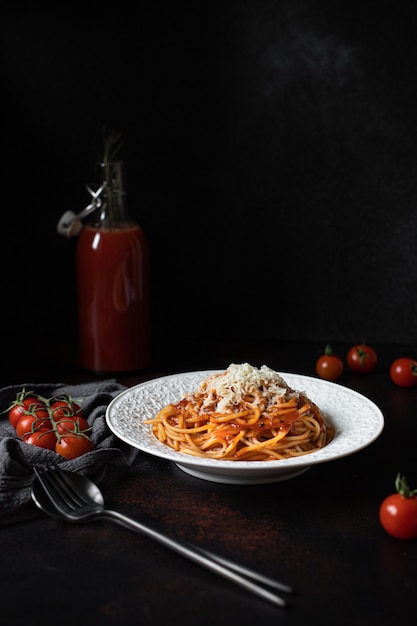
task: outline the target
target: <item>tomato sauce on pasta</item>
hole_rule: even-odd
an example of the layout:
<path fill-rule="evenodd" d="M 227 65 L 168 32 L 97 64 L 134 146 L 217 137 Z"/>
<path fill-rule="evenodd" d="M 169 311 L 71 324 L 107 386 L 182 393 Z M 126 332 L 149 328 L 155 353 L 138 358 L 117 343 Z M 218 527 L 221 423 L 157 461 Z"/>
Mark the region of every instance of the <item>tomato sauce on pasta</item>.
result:
<path fill-rule="evenodd" d="M 308 454 L 326 445 L 333 437 L 332 431 L 327 425 L 319 409 L 303 392 L 292 389 L 278 373 L 264 365 L 258 369 L 247 363 L 229 365 L 226 371 L 215 373 L 205 378 L 193 392 L 185 394 L 183 398 L 162 408 L 154 419 L 145 422 L 151 424 L 154 435 L 163 443 L 178 451 L 189 455 L 214 459 L 240 461 L 279 460 Z"/>

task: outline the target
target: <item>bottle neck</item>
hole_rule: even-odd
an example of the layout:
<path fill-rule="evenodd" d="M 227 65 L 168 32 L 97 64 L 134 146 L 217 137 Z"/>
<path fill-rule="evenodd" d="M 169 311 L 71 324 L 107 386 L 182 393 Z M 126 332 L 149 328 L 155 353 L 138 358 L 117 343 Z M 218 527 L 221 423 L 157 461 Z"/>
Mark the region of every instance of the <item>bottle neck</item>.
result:
<path fill-rule="evenodd" d="M 104 162 L 98 164 L 97 169 L 97 177 L 99 185 L 103 187 L 99 196 L 100 202 L 97 211 L 93 217 L 94 223 L 99 223 L 108 225 L 124 223 L 130 221 L 127 214 L 124 203 L 125 197 L 123 163 L 120 161 Z"/>

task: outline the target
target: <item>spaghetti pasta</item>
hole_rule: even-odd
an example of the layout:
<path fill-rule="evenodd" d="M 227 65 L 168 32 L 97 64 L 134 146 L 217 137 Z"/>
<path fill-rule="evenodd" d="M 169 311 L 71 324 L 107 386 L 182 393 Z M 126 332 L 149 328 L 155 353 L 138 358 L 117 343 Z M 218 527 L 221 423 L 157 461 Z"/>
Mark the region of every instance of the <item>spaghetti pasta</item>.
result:
<path fill-rule="evenodd" d="M 185 394 L 183 398 L 162 408 L 154 419 L 144 422 L 151 424 L 154 435 L 163 443 L 178 451 L 189 455 L 214 459 L 240 461 L 278 460 L 308 454 L 326 445 L 333 436 L 318 407 L 302 392 L 291 389 L 279 374 L 265 365 L 258 369 L 246 363 L 232 364 L 223 372 L 217 372 L 205 378 L 192 393 Z"/>

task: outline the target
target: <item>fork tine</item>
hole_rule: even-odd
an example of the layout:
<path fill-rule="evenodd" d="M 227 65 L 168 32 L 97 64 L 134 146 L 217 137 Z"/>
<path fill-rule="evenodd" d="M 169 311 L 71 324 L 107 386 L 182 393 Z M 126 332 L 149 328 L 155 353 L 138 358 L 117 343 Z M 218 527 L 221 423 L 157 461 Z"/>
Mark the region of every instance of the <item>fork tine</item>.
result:
<path fill-rule="evenodd" d="M 48 494 L 50 498 L 60 510 L 63 514 L 76 509 L 84 504 L 84 503 L 73 489 L 70 489 L 67 483 L 63 479 L 61 472 L 53 468 L 50 470 L 37 470 L 34 468 L 36 474 L 45 490 Z"/>
<path fill-rule="evenodd" d="M 68 506 L 65 499 L 57 488 L 54 482 L 50 480 L 50 476 L 48 472 L 40 470 L 35 467 L 33 467 L 34 472 L 43 488 L 46 493 L 56 508 L 65 516 L 68 512 Z"/>
<path fill-rule="evenodd" d="M 72 485 L 68 480 L 64 472 L 58 467 L 54 467 L 50 473 L 51 477 L 55 478 L 60 489 L 62 494 L 64 494 L 74 504 L 73 508 L 92 503 L 92 499 L 84 496 L 81 492 L 76 491 Z"/>

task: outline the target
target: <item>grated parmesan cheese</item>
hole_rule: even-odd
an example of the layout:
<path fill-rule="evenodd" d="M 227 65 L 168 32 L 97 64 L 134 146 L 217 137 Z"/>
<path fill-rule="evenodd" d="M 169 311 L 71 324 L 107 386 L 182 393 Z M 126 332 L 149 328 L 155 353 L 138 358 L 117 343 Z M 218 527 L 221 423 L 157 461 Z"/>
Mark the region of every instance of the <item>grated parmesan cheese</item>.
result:
<path fill-rule="evenodd" d="M 282 377 L 276 372 L 265 365 L 258 369 L 248 363 L 241 364 L 231 364 L 225 372 L 213 374 L 202 381 L 193 396 L 205 398 L 201 409 L 205 410 L 223 412 L 231 412 L 244 401 L 251 406 L 262 406 L 263 410 L 272 406 L 285 396 L 289 398 L 300 395 L 290 388 Z"/>

